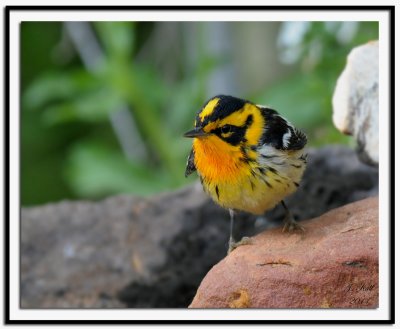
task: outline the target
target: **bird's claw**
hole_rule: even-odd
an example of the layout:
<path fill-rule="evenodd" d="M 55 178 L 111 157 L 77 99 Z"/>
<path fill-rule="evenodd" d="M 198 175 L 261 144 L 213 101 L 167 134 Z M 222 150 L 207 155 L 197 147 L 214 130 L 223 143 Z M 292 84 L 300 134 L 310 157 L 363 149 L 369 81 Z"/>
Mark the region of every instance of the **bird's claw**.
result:
<path fill-rule="evenodd" d="M 252 239 L 249 237 L 243 237 L 240 241 L 236 242 L 231 238 L 229 241 L 229 243 L 228 254 L 238 247 L 242 245 L 247 245 L 252 244 Z"/>
<path fill-rule="evenodd" d="M 282 232 L 286 232 L 290 233 L 294 231 L 302 231 L 303 233 L 305 232 L 305 228 L 300 224 L 293 219 L 294 218 L 290 218 L 285 220 Z"/>

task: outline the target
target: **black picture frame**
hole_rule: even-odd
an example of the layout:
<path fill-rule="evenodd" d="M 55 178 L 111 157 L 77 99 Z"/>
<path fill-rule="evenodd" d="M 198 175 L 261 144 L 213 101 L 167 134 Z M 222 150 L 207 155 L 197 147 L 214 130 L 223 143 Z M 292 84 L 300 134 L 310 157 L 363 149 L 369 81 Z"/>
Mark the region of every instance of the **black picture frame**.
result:
<path fill-rule="evenodd" d="M 194 324 L 198 325 L 215 324 L 304 324 L 351 324 L 355 325 L 366 324 L 395 324 L 395 281 L 394 277 L 395 261 L 394 236 L 395 232 L 394 189 L 394 151 L 395 147 L 394 136 L 394 116 L 395 104 L 394 91 L 395 25 L 395 6 L 389 6 L 6 6 L 3 13 L 4 17 L 4 102 L 4 178 L 4 316 L 4 323 L 9 325 L 28 324 L 36 325 L 61 324 L 80 324 L 95 325 L 118 324 Z M 159 320 L 155 319 L 141 320 L 20 320 L 10 319 L 10 290 L 9 286 L 10 280 L 10 198 L 9 194 L 10 188 L 10 133 L 10 29 L 10 13 L 17 11 L 48 11 L 46 10 L 61 11 L 98 11 L 128 10 L 141 11 L 145 10 L 178 11 L 184 10 L 197 11 L 246 11 L 250 10 L 273 11 L 281 10 L 300 11 L 339 11 L 343 10 L 348 11 L 387 11 L 389 15 L 389 63 L 390 67 L 389 74 L 389 106 L 390 124 L 388 128 L 389 138 L 389 174 L 391 178 L 389 188 L 389 206 L 390 224 L 389 228 L 390 258 L 390 264 L 389 279 L 390 283 L 389 296 L 390 300 L 389 319 L 385 320 L 365 320 L 361 319 L 347 320 L 290 320 L 286 319 L 278 320 Z"/>

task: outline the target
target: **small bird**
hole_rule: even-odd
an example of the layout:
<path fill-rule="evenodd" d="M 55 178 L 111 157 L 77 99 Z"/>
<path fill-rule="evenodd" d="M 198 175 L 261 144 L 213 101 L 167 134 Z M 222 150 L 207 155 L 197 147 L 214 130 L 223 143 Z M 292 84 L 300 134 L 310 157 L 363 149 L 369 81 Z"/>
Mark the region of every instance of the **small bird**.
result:
<path fill-rule="evenodd" d="M 307 142 L 306 135 L 294 127 L 275 110 L 235 97 L 223 95 L 218 95 L 207 101 L 196 116 L 194 129 L 185 133 L 184 137 L 194 138 L 192 148 L 188 158 L 185 175 L 186 177 L 197 170 L 204 190 L 217 204 L 229 210 L 230 216 L 230 236 L 228 253 L 241 244 L 250 243 L 249 238 L 244 238 L 236 243 L 233 236 L 234 214 L 239 210 L 255 214 L 262 214 L 276 206 L 280 202 L 284 208 L 285 214 L 283 231 L 291 231 L 295 229 L 305 230 L 297 223 L 282 199 L 295 192 L 298 187 L 306 166 L 306 155 L 303 150 Z"/>

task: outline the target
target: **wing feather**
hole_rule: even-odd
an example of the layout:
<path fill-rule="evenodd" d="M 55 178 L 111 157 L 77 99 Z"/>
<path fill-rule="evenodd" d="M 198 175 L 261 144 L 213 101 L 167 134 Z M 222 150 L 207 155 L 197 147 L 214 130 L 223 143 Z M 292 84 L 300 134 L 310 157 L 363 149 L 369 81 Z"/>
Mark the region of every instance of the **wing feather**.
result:
<path fill-rule="evenodd" d="M 305 134 L 293 126 L 284 118 L 276 111 L 267 107 L 258 105 L 261 110 L 265 120 L 265 130 L 261 139 L 260 143 L 261 145 L 266 144 L 280 150 L 299 150 L 303 149 L 307 142 L 307 138 Z"/>
<path fill-rule="evenodd" d="M 192 148 L 188 157 L 187 162 L 185 173 L 185 177 L 187 177 L 195 171 L 197 170 L 194 161 L 194 152 L 193 148 Z"/>

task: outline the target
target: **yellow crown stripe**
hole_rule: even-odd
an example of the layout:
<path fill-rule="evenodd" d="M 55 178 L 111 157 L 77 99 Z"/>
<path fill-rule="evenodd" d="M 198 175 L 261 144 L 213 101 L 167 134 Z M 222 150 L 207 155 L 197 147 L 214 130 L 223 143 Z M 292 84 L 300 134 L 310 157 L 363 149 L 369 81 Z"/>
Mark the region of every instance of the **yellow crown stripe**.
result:
<path fill-rule="evenodd" d="M 216 107 L 219 101 L 219 98 L 215 98 L 210 101 L 199 114 L 201 121 L 203 121 L 205 117 L 211 115 L 214 110 Z"/>

